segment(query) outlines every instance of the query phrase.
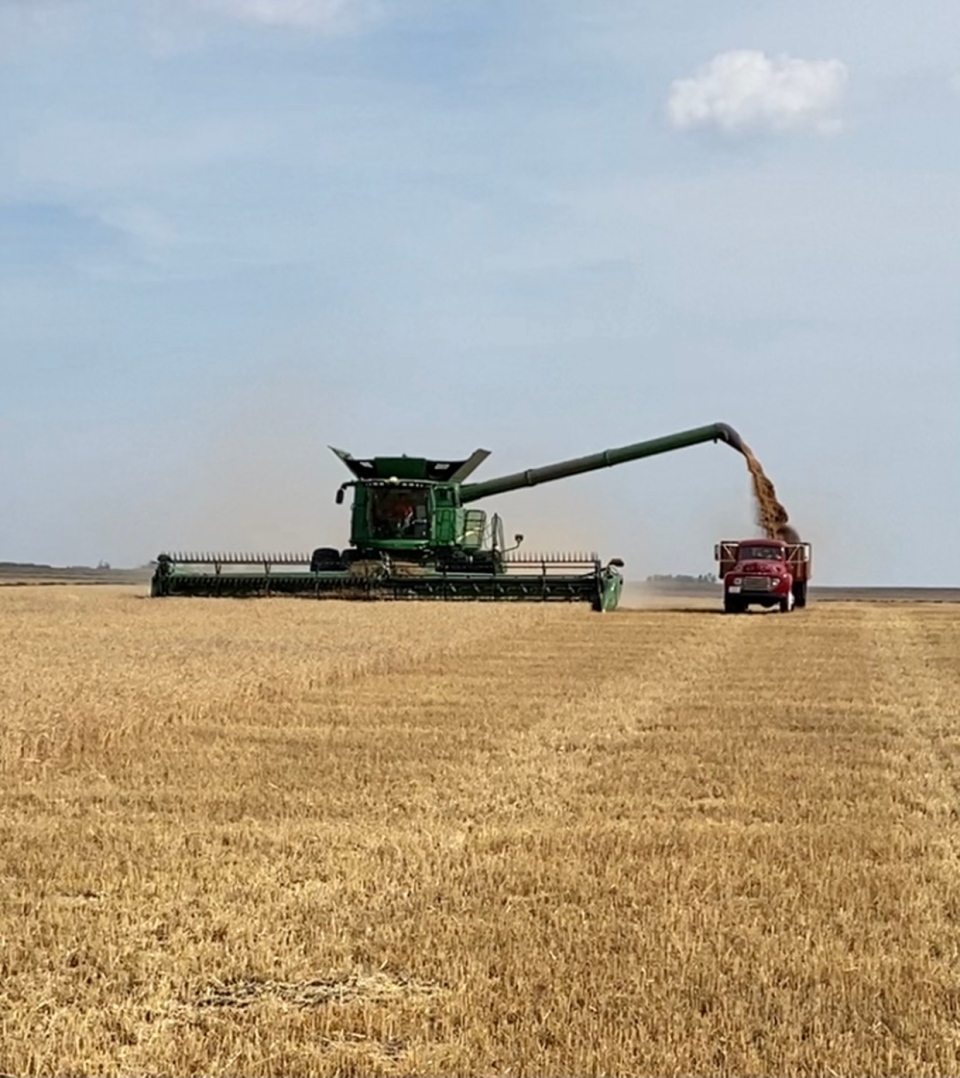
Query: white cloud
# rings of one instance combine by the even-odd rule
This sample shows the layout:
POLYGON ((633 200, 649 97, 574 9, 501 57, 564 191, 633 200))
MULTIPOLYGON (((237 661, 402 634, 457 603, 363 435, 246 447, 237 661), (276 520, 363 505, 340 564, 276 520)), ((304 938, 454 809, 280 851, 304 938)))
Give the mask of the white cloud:
POLYGON ((960 72, 957 72, 948 79, 948 86, 955 94, 960 94, 960 72))
POLYGON ((833 134, 841 128, 836 114, 845 88, 848 68, 838 60, 804 60, 783 56, 772 58, 757 50, 735 50, 717 55, 692 77, 674 80, 667 105, 667 117, 673 127, 680 130, 713 129, 731 135, 770 132, 780 133, 796 130, 811 130, 819 134, 833 134))
POLYGON ((206 0, 206 6, 213 11, 247 22, 270 26, 288 26, 333 33, 354 30, 371 15, 370 4, 365 0, 206 0))

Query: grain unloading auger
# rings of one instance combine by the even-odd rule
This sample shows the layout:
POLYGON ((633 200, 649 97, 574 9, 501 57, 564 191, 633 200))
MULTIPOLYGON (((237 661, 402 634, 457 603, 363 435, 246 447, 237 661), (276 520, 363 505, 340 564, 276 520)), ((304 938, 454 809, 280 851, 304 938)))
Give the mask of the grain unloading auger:
POLYGON ((722 441, 739 451, 743 442, 732 427, 719 423, 481 482, 465 482, 490 454, 480 448, 464 461, 439 461, 404 456, 357 459, 342 450, 333 450, 355 477, 340 486, 335 501, 342 503, 348 488, 353 490, 350 544, 348 549, 319 548, 310 555, 227 554, 160 554, 152 584, 153 596, 187 595, 234 596, 290 594, 335 598, 565 601, 587 601, 599 612, 616 608, 623 583, 619 558, 604 564, 596 554, 520 555, 521 536, 508 548, 499 516, 466 506, 483 498, 710 441, 722 441))

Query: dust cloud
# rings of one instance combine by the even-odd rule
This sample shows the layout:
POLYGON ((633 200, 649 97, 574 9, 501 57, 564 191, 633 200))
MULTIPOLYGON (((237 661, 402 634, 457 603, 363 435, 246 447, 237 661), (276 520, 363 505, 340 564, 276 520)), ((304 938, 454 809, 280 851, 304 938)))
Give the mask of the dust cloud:
POLYGON ((302 371, 280 369, 241 379, 222 389, 209 415, 201 418, 190 438, 189 453, 181 453, 175 469, 171 466, 164 485, 164 509, 155 513, 152 551, 279 552, 307 554, 317 546, 346 547, 349 530, 349 511, 334 504, 335 487, 350 476, 326 446, 343 442, 343 429, 350 423, 349 402, 332 399, 332 394, 302 371))
MULTIPOLYGON (((508 546, 513 546, 515 533, 525 535, 518 554, 523 555, 590 553, 596 551, 603 536, 613 529, 609 505, 603 492, 588 482, 569 485, 563 480, 483 499, 469 506, 487 511, 489 519, 495 511, 501 517, 508 546)), ((509 469, 496 467, 487 462, 483 475, 478 480, 508 473, 509 469)))

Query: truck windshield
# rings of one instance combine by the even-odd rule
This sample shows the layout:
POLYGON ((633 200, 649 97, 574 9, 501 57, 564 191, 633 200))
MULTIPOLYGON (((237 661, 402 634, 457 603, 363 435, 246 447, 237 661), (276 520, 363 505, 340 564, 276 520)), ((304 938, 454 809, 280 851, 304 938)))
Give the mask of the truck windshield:
POLYGON ((783 560, 783 549, 775 546, 753 545, 741 547, 739 551, 739 560, 762 560, 766 561, 779 560, 783 560))

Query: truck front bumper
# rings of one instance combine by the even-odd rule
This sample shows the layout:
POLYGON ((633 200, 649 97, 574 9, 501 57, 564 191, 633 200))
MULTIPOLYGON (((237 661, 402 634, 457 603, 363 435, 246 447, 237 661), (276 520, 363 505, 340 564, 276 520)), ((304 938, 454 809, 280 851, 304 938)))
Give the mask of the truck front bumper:
POLYGON ((775 584, 767 588, 762 588, 755 585, 740 585, 730 584, 726 586, 726 594, 737 597, 746 602, 763 602, 772 603, 788 597, 791 593, 791 586, 789 581, 778 580, 775 584))

